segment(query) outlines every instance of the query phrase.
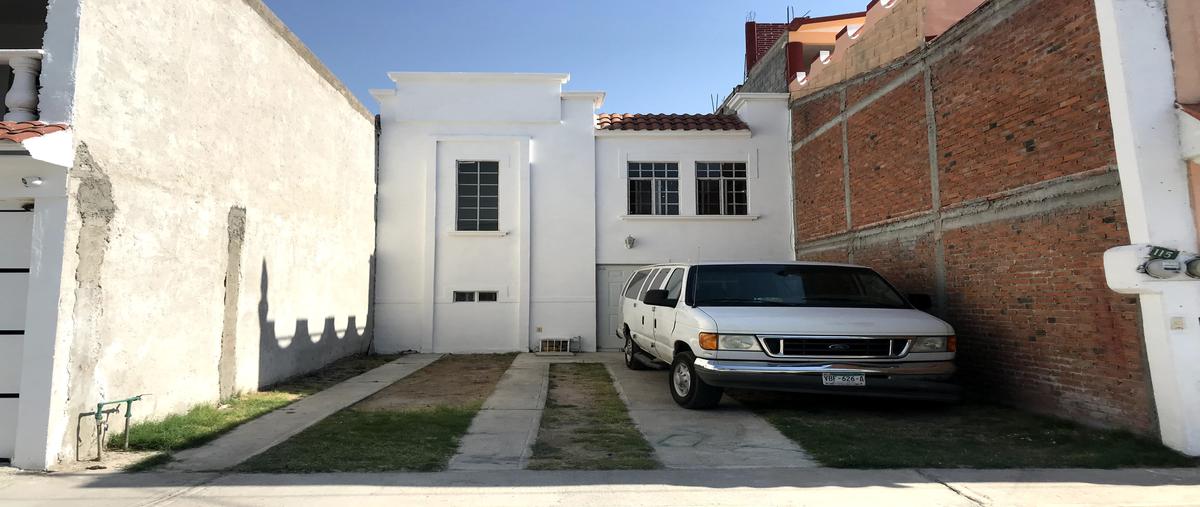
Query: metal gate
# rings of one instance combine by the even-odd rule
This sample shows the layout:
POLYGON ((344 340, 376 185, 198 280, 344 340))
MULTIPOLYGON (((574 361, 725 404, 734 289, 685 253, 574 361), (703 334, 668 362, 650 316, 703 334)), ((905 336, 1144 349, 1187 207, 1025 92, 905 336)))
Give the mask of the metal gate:
POLYGON ((602 350, 618 350, 623 346, 623 342, 616 336, 616 332, 619 328, 619 315, 622 287, 635 270, 642 265, 597 265, 597 272, 597 349, 602 350))
POLYGON ((32 213, 21 208, 21 203, 12 201, 0 201, 0 460, 12 459, 15 443, 26 311, 26 306, 31 250, 32 224, 32 213))

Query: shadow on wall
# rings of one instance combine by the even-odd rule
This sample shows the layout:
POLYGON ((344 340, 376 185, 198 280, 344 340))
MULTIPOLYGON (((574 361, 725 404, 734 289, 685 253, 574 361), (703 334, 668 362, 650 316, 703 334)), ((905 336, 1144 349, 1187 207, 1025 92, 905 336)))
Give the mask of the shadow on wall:
MULTIPOLYGON (((318 330, 314 330, 308 318, 295 320, 294 331, 280 336, 277 331, 277 323, 269 318, 269 274, 265 258, 262 264, 258 310, 258 320, 260 332, 259 349, 259 375, 258 384, 260 388, 319 368, 333 361, 351 354, 367 352, 370 342, 370 312, 369 307, 365 323, 360 325, 358 316, 350 314, 344 330, 337 330, 334 316, 326 317, 318 330)), ((373 267, 374 261, 373 255, 369 261, 373 267)))

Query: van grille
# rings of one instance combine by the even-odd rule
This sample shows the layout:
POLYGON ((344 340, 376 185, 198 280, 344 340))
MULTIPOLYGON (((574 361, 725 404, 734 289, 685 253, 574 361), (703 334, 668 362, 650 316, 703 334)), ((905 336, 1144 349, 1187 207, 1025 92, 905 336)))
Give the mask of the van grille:
POLYGON ((847 357, 876 358, 898 357, 906 353, 909 340, 905 338, 869 338, 847 337, 765 337, 761 340, 768 355, 779 357, 847 357))

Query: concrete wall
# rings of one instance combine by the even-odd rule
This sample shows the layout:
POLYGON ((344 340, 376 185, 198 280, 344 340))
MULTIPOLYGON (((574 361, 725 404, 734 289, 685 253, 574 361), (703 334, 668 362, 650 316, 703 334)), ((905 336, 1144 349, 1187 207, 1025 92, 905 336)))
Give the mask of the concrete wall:
POLYGON ((332 359, 366 349, 371 256, 373 251, 373 121, 368 113, 257 0, 219 0, 181 5, 144 0, 122 0, 81 4, 72 115, 77 157, 70 172, 64 267, 55 358, 56 401, 51 404, 49 456, 73 453, 75 415, 97 401, 144 393, 152 395, 135 408, 137 418, 156 418, 237 390, 251 390, 318 367, 332 359))
POLYGON ((789 76, 787 76, 787 53, 786 49, 787 37, 778 37, 775 42, 757 61, 748 73, 743 84, 739 87, 738 91, 748 93, 786 93, 789 76))
POLYGON ((1096 425, 1123 427, 1142 432, 1154 432, 1155 418, 1136 299, 1107 290, 1101 256, 1106 249, 1129 241, 1113 142, 1095 12, 1089 0, 991 0, 925 48, 895 62, 793 102, 797 251, 798 258, 857 262, 876 267, 904 290, 937 295, 938 314, 953 324, 959 334, 960 371, 974 386, 994 399, 1096 425))
POLYGON ((750 127, 751 131, 687 132, 599 131, 596 144, 597 232, 597 263, 602 264, 647 264, 676 261, 741 260, 791 260, 790 239, 791 225, 790 168, 787 151, 789 128, 785 94, 741 94, 730 99, 729 105, 750 127), (679 216, 627 215, 628 194, 627 163, 640 162, 678 162, 680 186, 679 216), (696 215, 696 162, 746 162, 749 209, 747 216, 696 215), (630 250, 624 243, 627 236, 635 237, 635 246, 630 250))
POLYGON ((600 94, 561 92, 566 74, 393 73, 396 89, 373 92, 381 103, 381 115, 377 289, 375 302, 377 347, 383 351, 415 350, 444 352, 529 350, 542 337, 581 337, 584 350, 595 349, 595 265, 594 106, 600 94), (455 230, 455 162, 459 160, 492 160, 500 162, 499 226, 498 232, 460 232, 455 230), (454 291, 499 291, 498 302, 454 303, 451 297, 454 291))

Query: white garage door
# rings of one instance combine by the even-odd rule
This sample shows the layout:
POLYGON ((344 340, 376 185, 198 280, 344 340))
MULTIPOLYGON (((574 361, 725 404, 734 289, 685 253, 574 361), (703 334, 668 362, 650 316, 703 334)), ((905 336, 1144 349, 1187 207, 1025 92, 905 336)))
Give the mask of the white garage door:
POLYGON ((0 459, 11 459, 15 444, 21 365, 30 259, 32 213, 22 210, 19 203, 0 200, 0 303, 0 385, 0 459))
POLYGON ((623 346, 623 342, 617 338, 616 333, 619 328, 619 315, 621 292, 623 285, 640 265, 597 265, 597 319, 597 348, 603 350, 617 350, 623 346))

